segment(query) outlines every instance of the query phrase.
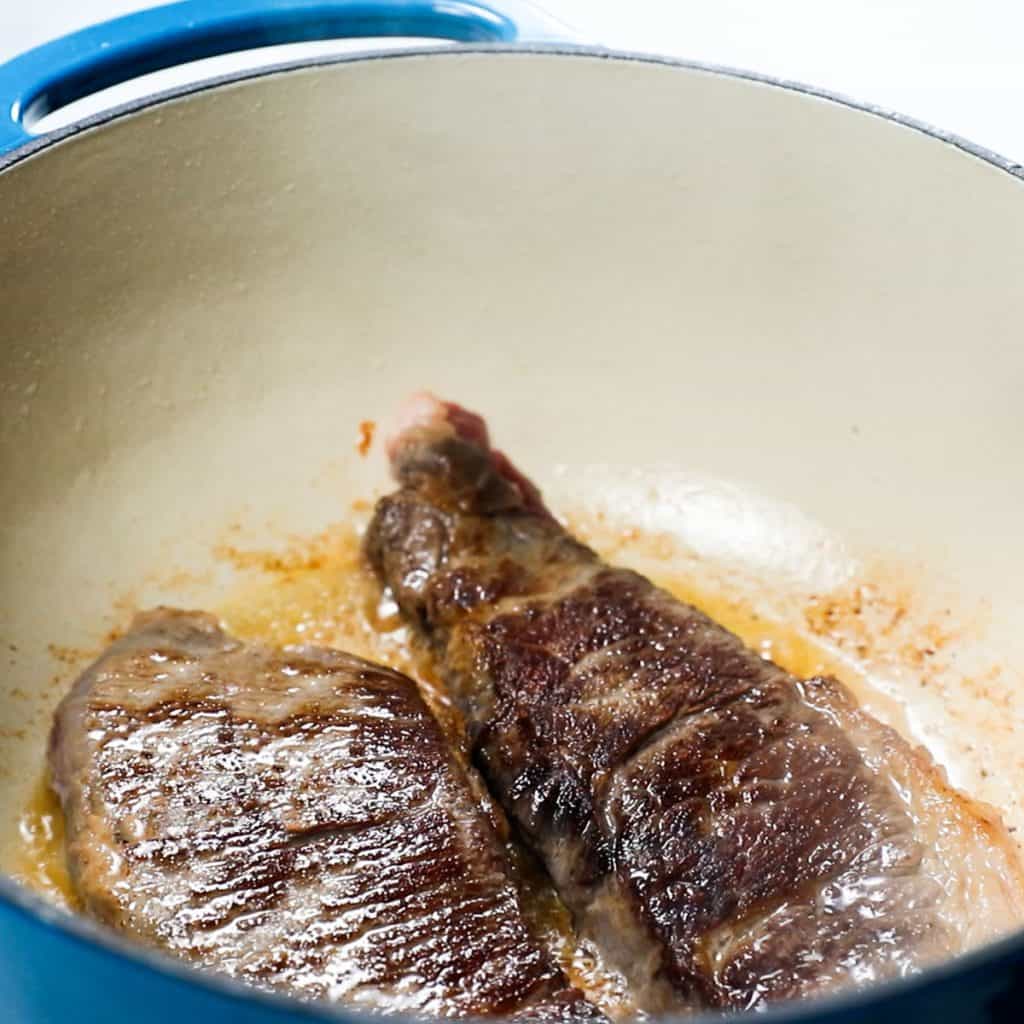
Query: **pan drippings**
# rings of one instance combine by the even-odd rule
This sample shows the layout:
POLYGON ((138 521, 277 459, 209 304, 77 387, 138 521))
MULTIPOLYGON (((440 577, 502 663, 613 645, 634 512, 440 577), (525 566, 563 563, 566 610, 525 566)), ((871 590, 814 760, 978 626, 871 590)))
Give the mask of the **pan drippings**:
MULTIPOLYGON (((216 611, 230 631, 245 640, 280 645, 301 643, 333 646, 396 667, 417 679, 427 702, 441 722, 460 757, 466 757, 463 722, 439 676, 435 660, 420 639, 404 623, 395 604, 381 593, 361 558, 360 547, 365 508, 356 507, 348 521, 319 536, 284 550, 261 552, 223 546, 216 553, 239 569, 242 579, 216 611)), ((734 593, 724 594, 718 586, 695 579, 692 572, 673 576, 670 557, 659 562, 665 568, 657 582, 681 599, 692 603, 743 638, 749 646, 798 676, 834 675, 850 683, 860 697, 877 707, 887 700, 845 662, 837 660, 812 632, 788 627, 754 611, 734 593)), ((543 870, 508 837, 506 843, 525 915, 570 979, 609 1015, 618 1018, 636 1015, 636 1007, 621 974, 606 963, 600 951, 574 932, 571 916, 543 870)), ((67 875, 60 808, 43 778, 23 815, 17 861, 9 869, 25 884, 58 903, 77 908, 78 902, 67 875)), ((602 522, 579 517, 573 520, 573 529, 588 542, 620 559, 640 558, 659 542, 639 531, 612 529, 602 522)), ((490 800, 483 800, 484 809, 506 836, 508 827, 503 815, 490 800)), ((890 721, 900 710, 890 708, 890 721)))

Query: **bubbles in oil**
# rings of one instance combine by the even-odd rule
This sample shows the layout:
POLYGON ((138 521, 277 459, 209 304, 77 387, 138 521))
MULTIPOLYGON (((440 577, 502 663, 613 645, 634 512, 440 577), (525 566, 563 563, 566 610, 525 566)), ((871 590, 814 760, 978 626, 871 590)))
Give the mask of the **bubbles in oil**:
POLYGON ((30 801, 19 819, 18 834, 18 847, 11 869, 12 875, 17 881, 63 907, 74 908, 78 906, 64 856, 64 823, 59 803, 46 778, 41 776, 33 792, 30 801))

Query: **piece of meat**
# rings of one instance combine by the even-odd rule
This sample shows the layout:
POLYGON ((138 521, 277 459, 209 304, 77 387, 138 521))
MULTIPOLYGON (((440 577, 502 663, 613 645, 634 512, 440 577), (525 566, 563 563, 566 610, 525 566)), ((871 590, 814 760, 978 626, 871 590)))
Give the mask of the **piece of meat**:
POLYGON ((466 410, 420 395, 388 449, 400 490, 379 502, 365 541, 368 559, 406 616, 429 639, 451 691, 467 718, 473 757, 528 844, 538 852, 581 927, 627 975, 640 1006, 655 1012, 682 1006, 743 1008, 906 973, 1012 927, 1022 920, 1022 878, 1014 847, 995 815, 955 794, 929 759, 869 716, 832 680, 799 681, 748 648, 733 634, 635 573, 611 567, 567 533, 505 456, 491 449, 483 421, 466 410))
POLYGON ((402 675, 337 651, 312 648, 264 649, 229 638, 207 614, 161 609, 137 616, 129 631, 83 674, 57 711, 50 749, 51 777, 65 809, 70 867, 80 896, 93 915, 141 940, 240 979, 312 999, 338 1000, 380 1009, 450 1016, 513 1015, 520 1020, 603 1020, 564 977, 525 925, 498 837, 482 806, 485 795, 455 759, 412 682, 402 675))

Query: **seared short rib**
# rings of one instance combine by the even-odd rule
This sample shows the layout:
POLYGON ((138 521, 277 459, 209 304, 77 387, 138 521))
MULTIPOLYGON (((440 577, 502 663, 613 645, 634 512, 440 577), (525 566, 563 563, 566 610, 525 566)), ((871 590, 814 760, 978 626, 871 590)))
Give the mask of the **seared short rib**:
POLYGON ((314 999, 339 1000, 377 1009, 453 1016, 514 1015, 518 1020, 575 1021, 602 1019, 568 982, 526 928, 497 834, 481 807, 482 793, 455 759, 412 682, 402 675, 339 652, 313 648, 270 650, 232 640, 209 615, 164 609, 138 616, 129 631, 83 674, 58 711, 49 751, 53 780, 66 812, 69 861, 85 908, 104 921, 146 942, 245 981, 314 999))
POLYGON ((1020 921, 1020 871, 1002 826, 951 791, 925 756, 861 711, 835 680, 798 680, 746 647, 736 636, 634 572, 611 567, 569 534, 547 510, 537 489, 491 443, 480 417, 425 395, 416 399, 388 449, 400 490, 379 502, 366 538, 367 557, 405 615, 427 637, 468 724, 473 758, 528 844, 538 852, 581 927, 628 976, 639 1004, 652 1012, 683 1007, 743 1008, 909 972, 1020 921))

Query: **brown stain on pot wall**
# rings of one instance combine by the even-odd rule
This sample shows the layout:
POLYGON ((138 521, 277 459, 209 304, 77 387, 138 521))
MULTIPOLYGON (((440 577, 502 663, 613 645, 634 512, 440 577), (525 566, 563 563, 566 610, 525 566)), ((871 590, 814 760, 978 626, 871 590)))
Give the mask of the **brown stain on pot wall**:
POLYGON ((372 445, 376 428, 376 423, 372 420, 364 420, 359 423, 359 440, 357 446, 357 451, 361 457, 365 457, 369 452, 372 445))
POLYGON ((960 638, 962 630, 954 625, 952 611, 947 609, 932 621, 918 622, 913 615, 914 596, 909 587, 890 586, 884 589, 870 583, 854 582, 830 594, 812 596, 804 612, 805 625, 811 635, 823 639, 859 659, 874 657, 884 650, 897 657, 907 666, 927 671, 934 659, 960 638))

